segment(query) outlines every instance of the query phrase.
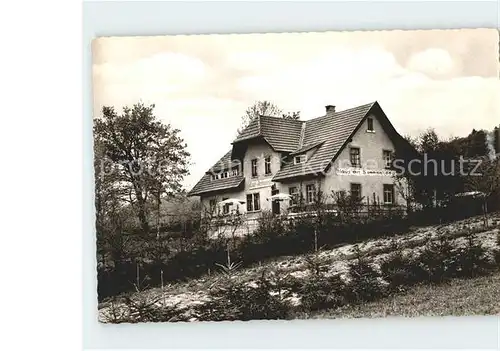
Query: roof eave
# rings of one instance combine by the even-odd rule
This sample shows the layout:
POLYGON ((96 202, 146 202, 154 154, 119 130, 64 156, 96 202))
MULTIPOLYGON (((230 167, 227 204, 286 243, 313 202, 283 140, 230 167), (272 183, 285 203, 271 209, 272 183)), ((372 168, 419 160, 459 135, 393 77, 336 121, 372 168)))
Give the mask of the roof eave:
POLYGON ((188 197, 196 196, 200 196, 204 194, 218 192, 234 189, 235 189, 241 186, 245 179, 243 178, 242 178, 239 183, 236 184, 236 185, 220 188, 214 190, 200 191, 194 191, 192 190, 189 192, 187 194, 188 197))
POLYGON ((284 175, 280 176, 276 177, 276 176, 272 178, 272 181, 276 181, 278 182, 284 180, 288 180, 304 178, 315 177, 320 177, 324 176, 324 174, 320 172, 310 172, 306 173, 296 174, 284 175))
POLYGON ((285 150, 280 150, 275 148, 268 140, 264 135, 260 134, 258 135, 244 138, 233 141, 231 144, 234 145, 241 142, 257 139, 261 139, 265 141, 273 150, 274 151, 278 152, 281 151, 287 151, 285 150))
POLYGON ((238 138, 231 142, 232 145, 242 142, 246 141, 263 137, 261 134, 256 135, 242 138, 238 138))
POLYGON ((320 141, 322 142, 315 143, 313 144, 309 147, 302 149, 296 150, 290 153, 290 156, 292 156, 300 154, 305 153, 315 148, 317 148, 324 144, 324 141, 320 141))

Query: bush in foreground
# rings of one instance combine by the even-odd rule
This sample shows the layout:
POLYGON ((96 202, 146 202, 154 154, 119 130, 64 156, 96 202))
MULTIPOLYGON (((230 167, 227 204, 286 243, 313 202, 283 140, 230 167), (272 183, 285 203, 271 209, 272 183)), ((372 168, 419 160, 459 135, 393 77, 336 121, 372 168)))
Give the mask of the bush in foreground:
POLYGON ((488 255, 488 251, 479 243, 474 235, 468 235, 466 238, 466 244, 462 247, 458 247, 456 254, 457 254, 456 261, 458 268, 456 274, 457 277, 465 278, 481 276, 488 274, 494 267, 494 264, 488 255))
POLYGON ((377 271, 370 260, 362 255, 361 251, 356 246, 356 257, 353 263, 349 264, 348 276, 349 280, 346 286, 346 293, 345 295, 348 302, 353 303, 367 302, 375 300, 385 295, 385 287, 382 281, 381 276, 377 271))
POLYGON ((195 310, 198 320, 206 321, 243 320, 241 321, 269 319, 289 319, 292 308, 291 304, 286 300, 287 294, 280 291, 281 287, 277 285, 263 273, 259 280, 252 287, 249 283, 235 282, 230 278, 223 280, 221 285, 210 292, 210 300, 208 303, 198 306, 195 310))
POLYGON ((321 276, 314 276, 307 280, 302 286, 299 293, 301 298, 302 309, 305 311, 313 311, 337 307, 343 305, 345 302, 345 285, 339 275, 329 277, 321 276))
POLYGON ((436 241, 430 241, 416 259, 421 267, 422 277, 418 277, 421 281, 433 283, 442 283, 454 277, 458 269, 457 262, 456 250, 452 244, 451 240, 447 237, 441 237, 436 241))
POLYGON ((422 268, 418 261, 410 254, 405 254, 402 250, 398 248, 387 256, 382 262, 380 267, 383 279, 389 283, 388 288, 392 291, 397 292, 406 290, 406 288, 414 285, 419 282, 423 274, 422 268))

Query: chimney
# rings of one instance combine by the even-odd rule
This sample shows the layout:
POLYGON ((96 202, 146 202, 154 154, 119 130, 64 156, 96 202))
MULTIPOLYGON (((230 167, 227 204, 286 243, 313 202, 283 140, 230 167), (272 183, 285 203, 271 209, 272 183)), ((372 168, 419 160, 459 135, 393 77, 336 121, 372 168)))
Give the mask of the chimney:
POLYGON ((327 105, 326 107, 325 105, 326 111, 326 116, 332 116, 335 112, 335 106, 333 105, 327 105))

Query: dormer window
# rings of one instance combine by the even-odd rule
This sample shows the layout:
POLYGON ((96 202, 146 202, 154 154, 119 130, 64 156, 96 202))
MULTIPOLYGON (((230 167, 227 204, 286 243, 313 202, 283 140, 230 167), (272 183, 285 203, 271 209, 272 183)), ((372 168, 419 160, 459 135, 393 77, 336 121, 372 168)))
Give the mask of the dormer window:
POLYGON ((223 179, 231 177, 238 176, 239 175, 239 171, 236 167, 236 169, 218 172, 219 173, 214 173, 211 175, 211 179, 214 180, 223 179))
POLYGON ((298 164, 305 163, 307 159, 307 157, 304 153, 304 155, 298 155, 294 157, 294 164, 298 164))
POLYGON ((374 132, 374 129, 373 118, 367 118, 367 132, 374 132))

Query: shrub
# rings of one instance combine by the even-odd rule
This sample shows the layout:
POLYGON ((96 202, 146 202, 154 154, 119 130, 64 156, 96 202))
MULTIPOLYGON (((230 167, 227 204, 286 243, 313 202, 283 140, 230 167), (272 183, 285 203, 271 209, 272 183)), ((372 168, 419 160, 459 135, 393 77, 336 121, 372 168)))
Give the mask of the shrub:
POLYGON ((283 235, 285 232, 285 222, 278 217, 274 216, 270 211, 264 211, 258 221, 258 225, 256 229, 253 234, 261 242, 265 242, 275 237, 283 235))
POLYGON ((444 236, 435 241, 430 241, 424 248, 424 249, 417 258, 423 273, 422 280, 426 280, 433 283, 441 283, 455 276, 456 276, 458 268, 456 257, 453 246, 450 239, 444 236))
POLYGON ((337 205, 340 217, 344 221, 350 221, 357 218, 363 207, 363 198, 358 197, 351 194, 345 191, 332 191, 332 196, 336 205, 337 205))
POLYGON ((306 266, 309 273, 304 283, 302 283, 298 291, 301 298, 302 308, 306 311, 311 311, 330 308, 339 306, 344 303, 344 291, 345 285, 339 275, 335 275, 330 277, 326 277, 327 267, 317 253, 317 252, 306 257, 306 266))
POLYGON ((244 320, 242 321, 265 319, 285 319, 289 318, 292 308, 291 304, 284 299, 287 295, 275 291, 281 289, 263 274, 253 287, 247 283, 235 282, 231 279, 223 281, 223 284, 210 292, 210 301, 197 307, 196 311, 199 320, 221 321, 228 320, 244 320))
POLYGON ((382 276, 389 284, 389 289, 396 291, 403 291, 407 286, 411 286, 419 282, 420 277, 422 277, 422 268, 414 258, 408 254, 404 254, 401 249, 396 249, 383 260, 380 267, 381 268, 382 276))
POLYGON ((493 259, 497 266, 498 267, 500 267, 500 233, 498 233, 496 239, 497 248, 493 250, 493 259))
POLYGON ((362 256, 361 252, 357 246, 356 249, 356 257, 353 263, 349 264, 348 277, 349 275, 349 281, 346 285, 346 299, 350 302, 355 303, 372 301, 384 295, 384 287, 381 281, 379 274, 368 259, 362 256))
POLYGON ((324 276, 328 269, 326 265, 325 266, 325 261, 320 257, 318 252, 314 252, 314 253, 307 255, 304 259, 307 270, 312 277, 324 276))
POLYGON ((185 314, 186 310, 178 308, 176 305, 172 306, 166 305, 161 303, 162 297, 161 293, 156 295, 140 295, 128 296, 118 299, 113 299, 110 303, 104 315, 105 322, 112 323, 132 323, 155 322, 168 322, 187 321, 188 319, 185 314))
POLYGON ((499 266, 500 268, 500 249, 498 249, 493 251, 493 258, 498 268, 499 266))
POLYGON ((463 247, 460 247, 457 251, 457 267, 456 277, 474 277, 487 274, 493 267, 493 263, 488 256, 487 250, 479 243, 477 242, 477 238, 473 235, 467 235, 467 244, 463 247))
POLYGON ((313 276, 304 283, 301 288, 299 293, 301 298, 302 308, 306 311, 312 311, 337 307, 343 305, 345 302, 345 285, 339 275, 329 277, 321 276, 313 276))

